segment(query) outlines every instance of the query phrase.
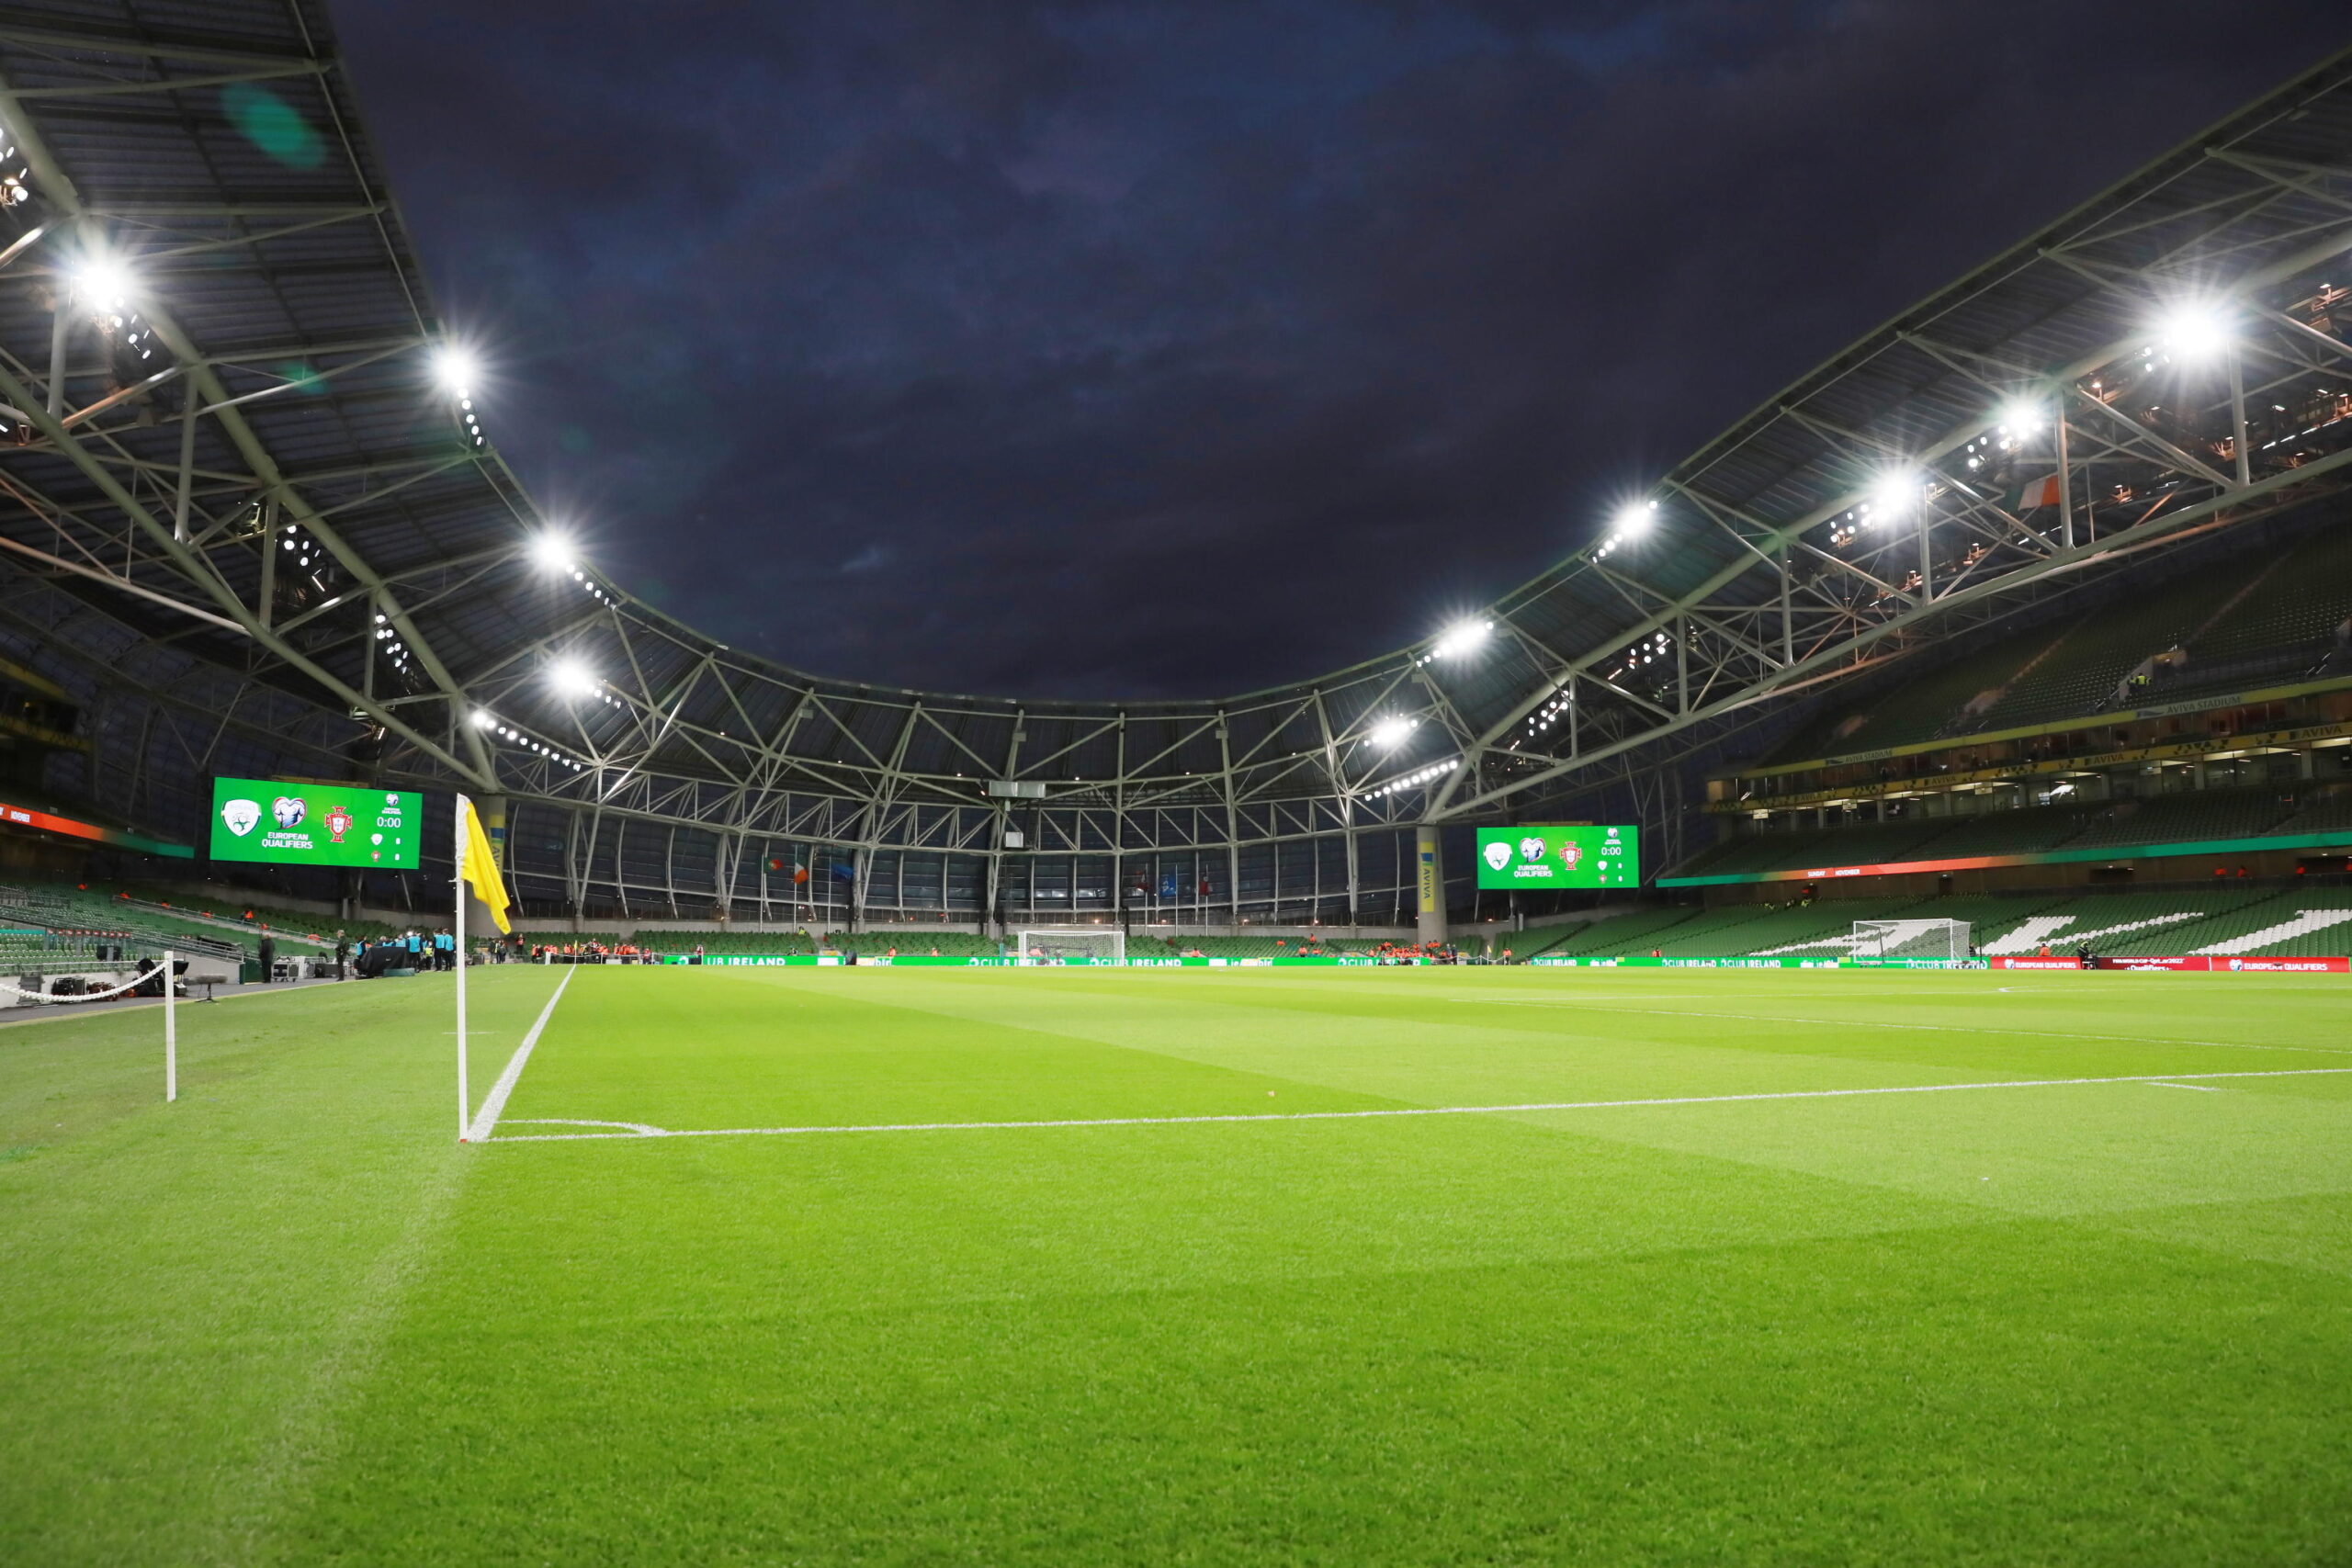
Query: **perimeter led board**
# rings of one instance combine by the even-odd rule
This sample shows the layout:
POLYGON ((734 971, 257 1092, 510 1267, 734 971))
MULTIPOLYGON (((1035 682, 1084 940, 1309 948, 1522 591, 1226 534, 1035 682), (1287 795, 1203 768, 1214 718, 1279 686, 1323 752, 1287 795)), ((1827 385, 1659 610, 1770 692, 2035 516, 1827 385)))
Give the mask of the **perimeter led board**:
POLYGON ((1477 887, 1491 890, 1520 888, 1585 889, 1638 886, 1640 879, 1637 828, 1619 826, 1528 826, 1477 829, 1477 887))
POLYGON ((421 795, 350 785, 299 784, 221 776, 216 779, 209 852, 214 861, 389 869, 418 868, 423 810, 421 795))

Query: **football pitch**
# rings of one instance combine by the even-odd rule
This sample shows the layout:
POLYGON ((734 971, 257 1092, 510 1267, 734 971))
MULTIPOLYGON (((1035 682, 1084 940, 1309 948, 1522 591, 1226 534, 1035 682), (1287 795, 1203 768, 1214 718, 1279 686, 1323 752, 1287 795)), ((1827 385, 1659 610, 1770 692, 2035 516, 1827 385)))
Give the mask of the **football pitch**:
POLYGON ((0 1562, 13 1563, 2344 1563, 2352 1556, 2352 988, 2342 977, 1826 971, 514 968, 473 974, 476 1100, 545 1017, 488 1142, 457 1144, 448 976, 317 988, 180 1008, 182 1100, 161 1103, 160 1021, 152 1008, 0 1029, 0 1562))

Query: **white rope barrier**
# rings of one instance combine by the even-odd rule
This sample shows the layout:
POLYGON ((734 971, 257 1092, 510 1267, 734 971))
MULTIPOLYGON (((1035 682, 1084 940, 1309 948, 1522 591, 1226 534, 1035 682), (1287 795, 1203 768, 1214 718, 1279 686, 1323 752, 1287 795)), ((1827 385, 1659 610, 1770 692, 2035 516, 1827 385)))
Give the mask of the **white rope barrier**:
POLYGON ((111 998, 147 983, 161 971, 152 971, 136 976, 124 984, 103 991, 60 995, 46 989, 28 991, 9 982, 0 980, 0 991, 17 998, 64 1005, 83 1003, 111 998))
POLYGON ((57 995, 49 988, 54 980, 70 976, 59 976, 46 977, 39 990, 28 990, 10 981, 0 980, 0 997, 55 1005, 67 1005, 102 1001, 120 997, 155 981, 160 981, 164 1013, 165 1097, 167 1103, 177 1100, 177 1066, 175 954, 166 950, 156 966, 133 975, 130 979, 114 987, 74 994, 57 995))

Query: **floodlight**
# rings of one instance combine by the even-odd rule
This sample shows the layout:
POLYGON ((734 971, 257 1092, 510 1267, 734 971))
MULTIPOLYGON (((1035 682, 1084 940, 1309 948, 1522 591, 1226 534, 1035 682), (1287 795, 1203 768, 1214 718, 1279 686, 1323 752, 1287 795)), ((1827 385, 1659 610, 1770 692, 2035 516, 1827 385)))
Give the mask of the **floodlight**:
POLYGON ((1657 501, 1631 502, 1619 511, 1613 521, 1613 531, 1620 536, 1630 536, 1645 530, 1655 519, 1657 507, 1657 501))
POLYGON ((2232 337, 2229 322, 2218 304, 2207 301, 2191 301, 2175 307, 2163 317, 2158 325, 2159 339, 2173 356, 2185 362, 2209 359, 2228 349, 2232 337))
POLYGON ((1924 481, 1917 470, 1900 469, 1883 474, 1871 487, 1870 504, 1874 513, 1901 514, 1908 513, 1924 498, 1924 481))
POLYGON ((469 397, 479 370, 478 363, 470 352, 452 343, 442 346, 433 355, 433 368, 435 378, 446 391, 458 398, 469 397))
POLYGON ((572 570, 574 554, 570 537, 558 530, 548 529, 538 535, 533 545, 533 553, 538 563, 548 570, 560 572, 572 570))
POLYGON ((573 696, 592 696, 601 694, 601 682, 594 671, 582 662, 574 659, 561 659, 548 666, 548 679, 560 694, 573 696))
POLYGON ((1385 749, 1393 749, 1408 739, 1415 727, 1413 721, 1403 717, 1392 716, 1377 721, 1368 733, 1374 743, 1385 749))
POLYGON ((99 313, 119 313, 126 309, 135 283, 129 268, 118 260, 98 252, 85 255, 71 272, 71 282, 75 299, 99 313))
POLYGON ((497 721, 494 716, 487 710, 476 709, 471 716, 471 722, 474 727, 481 729, 490 729, 496 727, 497 721))
POLYGON ((2046 411, 2039 401, 2025 398, 2017 398, 2004 405, 1999 415, 1999 427, 2003 433, 2014 435, 2029 434, 2039 431, 2045 423, 2046 411))
POLYGON ((1491 628, 1491 621, 1471 620, 1458 623, 1444 633, 1430 650, 1435 657, 1454 657, 1466 653, 1482 642, 1491 628))

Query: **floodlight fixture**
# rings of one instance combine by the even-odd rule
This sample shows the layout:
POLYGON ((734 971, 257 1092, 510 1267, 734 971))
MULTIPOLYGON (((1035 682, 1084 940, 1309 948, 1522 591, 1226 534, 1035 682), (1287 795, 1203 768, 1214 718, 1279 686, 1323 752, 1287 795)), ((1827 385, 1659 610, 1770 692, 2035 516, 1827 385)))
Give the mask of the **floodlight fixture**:
POLYGON ((99 315, 119 314, 128 309, 136 281, 130 268, 119 259, 101 252, 95 251, 85 254, 71 269, 70 281, 74 299, 99 315))
POLYGON ((1880 476, 1871 486, 1869 503, 1876 521, 1890 516, 1901 516, 1914 510, 1924 498, 1925 483, 1922 476, 1915 469, 1904 468, 1890 471, 1880 476))
POLYGON ((475 709, 470 721, 477 729, 491 729, 498 727, 495 716, 486 709, 475 709))
POLYGON ((1389 716, 1377 721, 1369 730, 1369 737, 1375 745, 1391 750, 1400 745, 1409 738, 1415 727, 1413 720, 1399 716, 1389 716))
POLYGON ((575 560, 575 552, 570 536, 561 531, 550 528, 542 531, 534 541, 532 547, 533 556, 539 565, 548 570, 560 573, 572 570, 575 560))
POLYGON ((2047 410, 2039 400, 2019 396, 2004 404, 1999 413, 1999 428, 2002 434, 2013 436, 2022 436, 2038 433, 2047 423, 2047 410))
POLYGON ((1654 500, 1629 503, 1619 511, 1614 520, 1613 530, 1619 536, 1629 536, 1645 531, 1655 520, 1658 503, 1654 500))
POLYGON ((1457 657, 1467 653, 1482 643, 1491 630, 1493 623, 1488 620, 1465 620, 1456 624, 1442 634, 1431 649, 1432 656, 1442 658, 1457 657))
POLYGON ((461 400, 469 398, 479 372, 479 363, 472 353, 461 345, 453 343, 442 344, 434 354, 432 367, 435 380, 447 393, 461 400))
POLYGON ((2199 362, 2212 358, 2228 350, 2233 339, 2230 322, 2221 304, 2212 300, 2195 300, 2179 303, 2165 313, 2158 323, 2159 341, 2171 356, 2182 362, 2199 362))
POLYGON ((548 676, 551 683, 560 694, 568 696, 594 696, 601 693, 601 682, 594 671, 582 660, 571 657, 555 660, 548 668, 548 676))

